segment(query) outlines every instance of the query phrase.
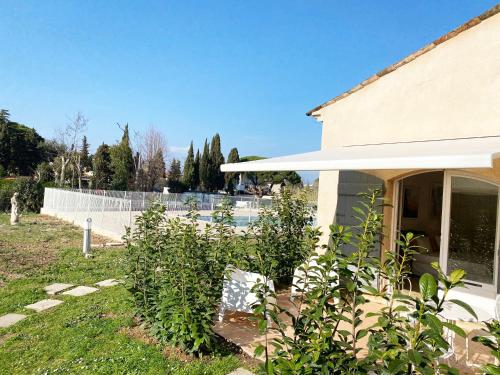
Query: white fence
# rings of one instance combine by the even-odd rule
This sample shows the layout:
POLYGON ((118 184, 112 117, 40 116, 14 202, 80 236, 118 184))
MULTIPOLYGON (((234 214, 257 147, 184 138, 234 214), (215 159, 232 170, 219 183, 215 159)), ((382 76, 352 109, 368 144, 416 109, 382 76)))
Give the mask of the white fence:
POLYGON ((159 202, 165 205, 168 211, 182 211, 186 210, 186 202, 188 198, 196 200, 199 210, 213 210, 224 199, 229 200, 234 207, 252 209, 258 211, 261 207, 268 206, 272 203, 272 199, 264 199, 253 196, 242 195, 236 196, 230 196, 218 194, 196 193, 186 192, 188 193, 172 193, 166 194, 155 192, 121 191, 107 190, 76 189, 68 189, 70 191, 101 196, 125 199, 132 201, 132 211, 143 211, 149 208, 153 202, 159 202))
POLYGON ((239 196, 233 197, 221 195, 196 193, 174 194, 167 194, 147 192, 135 192, 123 191, 67 189, 45 188, 44 203, 41 212, 48 215, 55 216, 79 226, 83 226, 84 221, 88 218, 92 218, 92 231, 119 241, 125 233, 127 227, 134 227, 135 218, 145 210, 150 207, 153 202, 160 202, 166 206, 168 212, 182 215, 187 209, 185 202, 190 196, 198 202, 198 209, 202 211, 212 211, 220 204, 223 199, 229 199, 239 214, 250 215, 256 215, 260 208, 271 204, 271 200, 245 196, 239 196))
POLYGON ((87 218, 92 218, 92 230, 98 233, 119 241, 125 233, 125 228, 131 226, 136 215, 132 210, 132 201, 126 199, 96 195, 67 190, 50 188, 45 188, 44 203, 41 213, 57 217, 75 224, 82 227, 84 222, 87 218))

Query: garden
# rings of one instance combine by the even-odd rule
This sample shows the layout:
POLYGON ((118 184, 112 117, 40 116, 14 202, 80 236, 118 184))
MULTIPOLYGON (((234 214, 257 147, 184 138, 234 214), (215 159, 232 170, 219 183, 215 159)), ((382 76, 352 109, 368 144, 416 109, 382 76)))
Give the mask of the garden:
MULTIPOLYGON (((449 291, 464 284, 465 271, 456 269, 447 276, 434 264, 438 277, 425 273, 419 280, 419 293, 407 293, 402 287, 410 272, 409 264, 417 251, 413 234, 407 233, 399 239, 399 254, 386 252, 382 260, 375 252, 382 231, 383 217, 379 208, 383 203, 376 190, 362 196, 359 207, 352 208, 358 224, 352 227, 330 226, 330 244, 319 246, 320 231, 312 226, 312 217, 303 195, 286 192, 275 198, 272 206, 261 210, 259 217, 244 234, 235 234, 231 205, 222 203, 213 214, 212 224, 199 226, 195 202, 186 202, 191 207, 187 218, 169 218, 161 205, 154 206, 138 219, 138 229, 128 237, 128 287, 134 298, 137 316, 157 340, 177 347, 195 357, 201 358, 217 350, 220 339, 213 330, 223 292, 224 280, 231 277, 231 268, 261 274, 252 291, 257 300, 252 306, 254 319, 260 331, 268 340, 257 347, 254 354, 265 361, 258 371, 270 374, 436 374, 455 374, 460 372, 446 361, 453 345, 447 339, 451 334, 466 337, 464 330, 454 323, 439 317, 446 304, 455 304, 477 319, 474 310, 463 301, 447 298, 449 291), (292 285, 298 293, 291 310, 276 303, 277 291, 269 285, 271 280, 281 291, 292 285), (373 297, 385 301, 384 307, 377 311, 364 311, 373 297), (341 251, 348 245, 356 249, 349 254, 341 251), (368 326, 363 322, 369 318, 374 322, 368 326), (377 287, 376 280, 380 280, 382 287, 377 287)), ((500 324, 496 321, 487 322, 489 334, 473 338, 489 348, 495 358, 499 358, 498 343, 500 324)), ((500 368, 491 362, 482 366, 482 372, 498 375, 500 368)))

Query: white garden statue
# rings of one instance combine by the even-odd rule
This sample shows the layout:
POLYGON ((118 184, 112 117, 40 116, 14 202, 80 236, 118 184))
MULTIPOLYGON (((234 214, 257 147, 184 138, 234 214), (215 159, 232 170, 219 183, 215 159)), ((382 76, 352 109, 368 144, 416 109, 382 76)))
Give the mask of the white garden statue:
POLYGON ((20 193, 16 192, 15 192, 11 199, 11 216, 10 221, 11 225, 17 225, 19 222, 19 203, 17 199, 20 193))

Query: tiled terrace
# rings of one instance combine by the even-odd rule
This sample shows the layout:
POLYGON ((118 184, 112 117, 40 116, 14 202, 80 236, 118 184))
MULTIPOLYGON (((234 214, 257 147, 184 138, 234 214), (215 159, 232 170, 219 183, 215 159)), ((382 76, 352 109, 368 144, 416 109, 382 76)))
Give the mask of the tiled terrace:
MULTIPOLYGON (((250 319, 251 315, 237 312, 226 312, 223 322, 217 322, 215 326, 215 331, 226 339, 241 347, 244 352, 252 357, 256 347, 261 344, 265 344, 266 336, 260 335, 255 322, 250 319)), ((480 372, 473 367, 467 366, 466 361, 465 339, 457 336, 455 340, 455 359, 451 359, 447 360, 450 365, 459 368, 461 374, 479 374, 480 372)), ((494 359, 489 350, 481 345, 470 340, 470 347, 469 352, 471 361, 476 365, 480 365, 486 363, 493 363, 494 359)), ((278 294, 278 304, 293 311, 294 307, 289 298, 289 292, 287 291, 278 294)), ((458 322, 457 324, 468 333, 472 333, 471 338, 475 335, 473 331, 483 327, 478 323, 474 323, 458 322)), ((373 301, 365 305, 364 312, 372 312, 377 311, 383 307, 383 301, 373 301)), ((364 319, 364 327, 371 325, 376 319, 372 317, 364 319)), ((272 332, 268 335, 268 340, 271 340, 278 335, 272 332)), ((360 342, 366 351, 366 338, 360 342)), ((363 349, 360 354, 363 355, 363 349)))

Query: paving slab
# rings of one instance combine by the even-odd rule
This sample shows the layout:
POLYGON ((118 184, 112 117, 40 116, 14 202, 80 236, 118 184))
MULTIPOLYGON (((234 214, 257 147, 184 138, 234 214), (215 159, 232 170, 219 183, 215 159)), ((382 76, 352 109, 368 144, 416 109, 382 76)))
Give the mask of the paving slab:
POLYGON ((5 328, 9 327, 22 320, 27 316, 23 314, 12 313, 8 313, 8 314, 1 316, 0 317, 0 328, 5 328))
POLYGON ((59 283, 54 283, 45 287, 44 290, 50 295, 54 295, 61 292, 71 288, 75 285, 71 284, 59 283))
POLYGON ((254 375, 254 373, 246 369, 242 368, 238 368, 227 375, 254 375))
POLYGON ((82 296, 98 291, 99 289, 97 288, 85 286, 79 286, 75 288, 74 289, 68 290, 62 293, 63 295, 78 296, 82 296))
POLYGON ((121 281, 120 280, 112 279, 108 279, 96 283, 97 286, 102 287, 110 287, 115 286, 121 283, 121 281))
POLYGON ((35 303, 25 306, 26 308, 34 310, 37 312, 41 312, 54 307, 64 302, 60 300, 50 299, 45 299, 35 303))

